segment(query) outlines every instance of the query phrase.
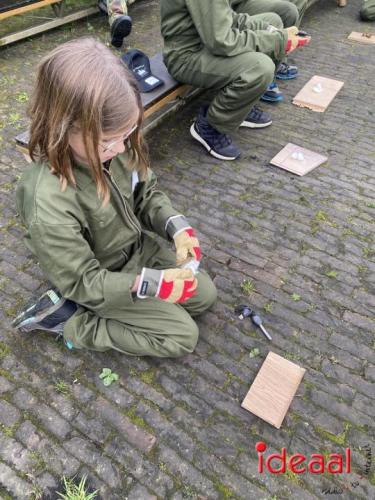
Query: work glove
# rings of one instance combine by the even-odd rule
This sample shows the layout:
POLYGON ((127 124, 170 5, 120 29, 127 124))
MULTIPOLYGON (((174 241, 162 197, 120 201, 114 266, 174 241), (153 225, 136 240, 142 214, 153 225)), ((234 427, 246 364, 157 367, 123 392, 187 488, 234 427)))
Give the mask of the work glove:
POLYGON ((168 218, 166 225, 166 232, 174 241, 176 249, 176 262, 177 266, 182 266, 192 259, 198 262, 200 261, 202 257, 198 239, 197 238, 194 230, 183 215, 179 215, 168 218))
POLYGON ((311 38, 310 36, 298 36, 299 30, 296 26, 288 27, 285 31, 287 32, 288 38, 285 50, 287 55, 288 54, 298 48, 308 44, 310 42, 311 38))
POLYGON ((147 268, 143 268, 141 274, 137 292, 137 296, 140 298, 155 297, 170 303, 180 303, 185 301, 194 295, 197 285, 197 281, 192 270, 188 269, 173 269, 159 270, 147 268))

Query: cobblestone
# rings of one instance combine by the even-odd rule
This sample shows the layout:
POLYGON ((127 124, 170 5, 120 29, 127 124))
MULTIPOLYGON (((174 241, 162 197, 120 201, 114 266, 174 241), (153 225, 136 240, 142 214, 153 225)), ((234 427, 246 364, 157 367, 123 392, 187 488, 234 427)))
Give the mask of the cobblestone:
MULTIPOLYGON (((56 500, 56 490, 62 491, 62 477, 88 477, 89 491, 99 490, 101 500, 259 499, 266 500, 325 498, 324 489, 343 488, 340 500, 375 499, 374 463, 366 475, 366 445, 375 453, 374 401, 375 397, 374 332, 375 283, 374 230, 375 198, 374 93, 373 78, 375 55, 371 46, 350 44, 345 38, 351 31, 374 30, 374 26, 358 22, 359 0, 350 0, 346 9, 337 9, 335 1, 321 0, 307 14, 303 27, 313 36, 311 45, 290 58, 300 66, 299 79, 280 83, 286 101, 271 109, 274 124, 268 130, 240 130, 233 137, 244 153, 240 159, 230 164, 211 158, 187 132, 200 105, 211 97, 204 94, 167 119, 148 135, 151 162, 162 188, 197 229, 204 256, 203 263, 219 289, 218 303, 199 319, 200 339, 195 352, 179 360, 126 357, 117 352, 69 352, 49 334, 39 332, 20 336, 9 325, 19 307, 47 286, 44 276, 22 240, 23 232, 15 207, 14 192, 18 177, 27 166, 14 147, 14 135, 27 128, 26 105, 16 99, 19 92, 30 94, 36 64, 45 53, 63 41, 90 33, 109 44, 109 30, 106 18, 98 15, 2 49, 0 57, 0 297, 0 498, 56 500), (239 407, 269 349, 304 367, 307 372, 279 431, 239 407), (259 474, 255 442, 266 442, 268 453, 279 453, 284 446, 288 454, 341 453, 349 446, 352 453, 352 473, 347 475, 259 474), (293 97, 314 74, 345 80, 345 86, 323 115, 291 105, 293 97), (328 162, 301 179, 269 165, 269 160, 289 141, 328 155, 328 162), (238 303, 247 303, 259 311, 274 341, 270 344, 250 322, 237 319, 232 310, 238 303), (119 381, 106 388, 98 377, 104 366, 119 374, 119 381), (254 289, 247 295, 240 284, 250 279, 254 289), (256 358, 248 357, 255 346, 260 352, 256 358)), ((135 26, 126 43, 152 55, 161 50, 158 0, 139 0, 130 10, 135 26)))

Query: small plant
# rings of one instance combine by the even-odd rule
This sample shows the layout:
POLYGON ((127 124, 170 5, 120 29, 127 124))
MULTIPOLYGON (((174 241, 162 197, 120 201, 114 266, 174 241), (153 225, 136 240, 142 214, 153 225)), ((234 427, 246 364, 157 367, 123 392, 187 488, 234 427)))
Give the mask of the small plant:
POLYGON ((265 312, 270 313, 272 309, 272 303, 268 303, 264 305, 263 308, 265 312))
POLYGON ((260 353, 259 349, 257 348, 255 348, 250 351, 249 356, 251 358, 253 358, 259 355, 260 353))
POLYGON ((29 96, 28 96, 27 92, 19 92, 16 96, 16 100, 19 102, 27 102, 29 100, 29 96))
POLYGON ((118 380, 119 378, 118 374, 113 372, 112 371, 111 369, 107 368, 103 368, 101 373, 99 376, 99 378, 103 380, 103 384, 106 386, 110 386, 112 383, 113 382, 118 380))
POLYGON ((98 489, 89 494, 86 490, 86 481, 87 477, 83 476, 79 483, 80 484, 76 484, 73 479, 67 479, 64 475, 63 480, 65 492, 61 493, 62 492, 56 492, 58 496, 64 500, 94 500, 97 496, 98 489))
POLYGON ((295 293, 294 292, 291 296, 294 302, 295 301, 299 301, 301 298, 301 296, 299 294, 295 293))
POLYGON ((54 387, 56 391, 62 394, 67 394, 69 391, 69 387, 63 380, 59 380, 55 383, 54 387))
POLYGON ((12 124, 14 124, 20 120, 21 116, 19 113, 10 113, 9 116, 9 122, 12 124))
POLYGON ((251 279, 247 279, 249 280, 243 280, 243 282, 241 284, 241 289, 244 294, 249 296, 250 295, 256 291, 255 285, 251 279))
POLYGON ((337 271, 331 270, 329 271, 328 271, 325 273, 327 277, 332 278, 336 278, 337 276, 337 271))

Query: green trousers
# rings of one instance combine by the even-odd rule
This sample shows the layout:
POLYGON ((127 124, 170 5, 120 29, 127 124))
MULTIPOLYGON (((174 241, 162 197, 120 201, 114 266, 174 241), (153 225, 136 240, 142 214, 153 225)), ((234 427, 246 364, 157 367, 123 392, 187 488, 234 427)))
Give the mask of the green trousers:
POLYGON ((365 0, 362 7, 360 11, 360 15, 363 21, 375 21, 375 0, 365 0))
POLYGON ((307 8, 309 4, 309 0, 288 0, 289 2, 293 3, 296 7, 298 11, 298 19, 296 23, 294 24, 297 26, 299 26, 301 22, 307 8))
MULTIPOLYGON (((197 274, 198 284, 196 295, 181 304, 171 304, 156 298, 138 299, 135 295, 133 304, 126 309, 124 308, 117 314, 113 312, 113 318, 103 318, 80 306, 75 314, 67 321, 64 330, 64 338, 72 343, 74 348, 85 348, 98 351, 113 349, 129 355, 167 357, 176 357, 184 355, 193 351, 196 345, 199 333, 198 328, 191 316, 199 315, 207 309, 215 302, 217 294, 215 286, 205 271, 201 271, 197 274)), ((140 266, 163 269, 175 267, 176 258, 174 253, 168 249, 163 248, 153 239, 146 237, 144 260, 140 266)))
POLYGON ((308 0, 230 0, 231 9, 239 13, 248 13, 250 16, 267 13, 275 13, 280 17, 285 28, 296 25, 298 21, 299 17, 298 5, 296 6, 291 4, 301 4, 308 0))
MULTIPOLYGON (((270 46, 267 53, 253 52, 245 52, 231 57, 215 56, 206 47, 199 51, 182 55, 166 62, 169 71, 176 80, 200 88, 218 90, 208 109, 207 118, 211 126, 223 133, 230 134, 238 128, 252 107, 258 100, 274 77, 275 69, 275 61, 281 60, 283 54, 274 53, 274 47, 270 46)), ((252 16, 252 28, 258 22, 264 26, 264 21, 278 28, 283 28, 282 20, 277 14, 270 13, 252 16)))

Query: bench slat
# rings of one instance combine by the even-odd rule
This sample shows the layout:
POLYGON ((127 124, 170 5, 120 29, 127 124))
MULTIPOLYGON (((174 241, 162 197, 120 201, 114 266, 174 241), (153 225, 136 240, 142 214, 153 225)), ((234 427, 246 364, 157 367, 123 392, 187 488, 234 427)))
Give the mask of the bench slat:
POLYGON ((19 14, 20 14, 52 4, 61 3, 62 0, 40 0, 42 1, 32 2, 33 3, 27 2, 27 4, 25 5, 17 7, 19 8, 13 8, 12 6, 11 10, 7 10, 4 12, 0 12, 0 20, 19 14))

